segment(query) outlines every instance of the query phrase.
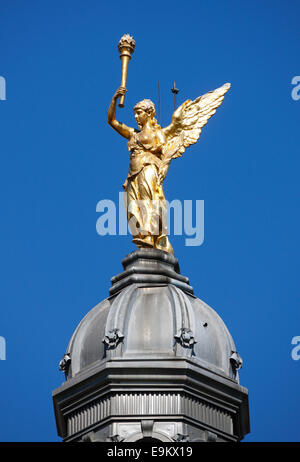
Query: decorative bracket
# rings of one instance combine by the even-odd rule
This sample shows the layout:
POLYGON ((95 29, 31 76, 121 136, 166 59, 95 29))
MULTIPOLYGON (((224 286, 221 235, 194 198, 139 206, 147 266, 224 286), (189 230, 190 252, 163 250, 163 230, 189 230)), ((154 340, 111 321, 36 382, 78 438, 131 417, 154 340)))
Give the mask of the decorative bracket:
POLYGON ((64 372, 67 376, 68 372, 71 362, 71 358, 70 353, 66 353, 63 357, 59 363, 59 370, 64 372))
POLYGON ((120 442, 124 440, 125 439, 121 437, 117 434, 113 435, 109 437, 107 437, 107 442, 116 442, 114 443, 120 442))
POLYGON ((236 351, 232 351, 232 353, 230 357, 230 361, 234 372, 240 369, 242 369, 241 368, 243 364, 242 358, 240 356, 236 351))
POLYGON ((117 328, 114 328, 106 332, 103 342, 106 346, 108 349, 112 349, 116 347, 119 343, 119 342, 123 341, 124 336, 121 331, 117 328))
POLYGON ((192 348, 195 343, 197 343, 194 338, 193 333, 189 328, 182 328, 180 329, 179 329, 176 335, 174 335, 175 338, 183 347, 188 348, 192 348))
POLYGON ((180 442, 187 442, 189 441, 189 437, 186 433, 186 435, 182 434, 178 434, 180 433, 176 434, 174 438, 173 439, 174 441, 182 443, 180 442))

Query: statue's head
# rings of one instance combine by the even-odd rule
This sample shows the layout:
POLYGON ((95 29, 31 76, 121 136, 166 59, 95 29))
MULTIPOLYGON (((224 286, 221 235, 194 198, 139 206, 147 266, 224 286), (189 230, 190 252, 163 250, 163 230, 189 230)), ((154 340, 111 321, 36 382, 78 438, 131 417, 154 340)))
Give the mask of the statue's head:
POLYGON ((151 119, 156 122, 154 118, 155 114, 156 114, 155 107, 154 103, 149 99, 145 99, 136 104, 134 108, 135 118, 140 129, 141 128, 146 124, 146 122, 150 119, 151 119))

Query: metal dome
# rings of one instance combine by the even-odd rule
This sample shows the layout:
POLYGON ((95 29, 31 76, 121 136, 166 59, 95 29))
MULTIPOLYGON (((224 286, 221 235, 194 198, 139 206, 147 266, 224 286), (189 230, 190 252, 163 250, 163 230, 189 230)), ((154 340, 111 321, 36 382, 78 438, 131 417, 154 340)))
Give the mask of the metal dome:
POLYGON ((187 278, 180 274, 177 258, 165 252, 151 249, 140 249, 128 255, 123 261, 124 272, 112 278, 112 285, 109 297, 94 307, 83 319, 72 336, 64 359, 61 363, 61 368, 65 370, 68 380, 90 369, 97 363, 115 358, 152 360, 158 358, 170 361, 185 358, 204 368, 208 367, 216 373, 238 382, 237 370, 241 365, 241 360, 237 353, 233 340, 223 321, 212 308, 195 296, 187 278))
POLYGON ((248 391, 239 384, 237 371, 242 364, 231 336, 223 322, 216 312, 193 294, 188 278, 181 275, 177 259, 164 251, 153 249, 139 249, 126 257, 122 262, 125 271, 112 278, 109 297, 93 308, 84 318, 74 332, 60 366, 66 376, 66 381, 57 389, 52 392, 58 431, 65 441, 133 442, 150 438, 165 442, 180 441, 240 441, 249 430, 248 391))

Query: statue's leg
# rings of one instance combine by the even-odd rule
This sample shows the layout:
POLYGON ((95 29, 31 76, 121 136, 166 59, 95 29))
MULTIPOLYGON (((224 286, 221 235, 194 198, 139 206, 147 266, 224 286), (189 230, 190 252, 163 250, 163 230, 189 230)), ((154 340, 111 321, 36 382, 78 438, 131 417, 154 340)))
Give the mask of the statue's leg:
POLYGON ((142 228, 141 232, 146 236, 151 236, 154 238, 159 235, 160 231, 159 227, 160 225, 160 216, 159 203, 157 195, 157 188, 158 178, 156 166, 151 164, 144 167, 143 171, 138 175, 138 183, 140 199, 140 208, 142 220, 142 228))
POLYGON ((155 166, 151 164, 144 167, 143 171, 139 174, 137 179, 139 196, 141 200, 141 205, 140 209, 142 228, 140 234, 144 234, 143 241, 147 246, 151 241, 151 245, 155 248, 171 253, 173 253, 173 249, 168 238, 168 220, 165 196, 161 185, 159 185, 157 170, 155 166))
POLYGON ((127 213, 127 217, 131 234, 132 234, 133 238, 132 242, 139 247, 153 247, 153 238, 149 232, 147 228, 147 224, 144 223, 145 218, 145 214, 144 209, 146 206, 144 199, 141 195, 141 184, 143 181, 143 170, 135 177, 129 180, 128 183, 126 193, 127 205, 126 203, 127 213))
POLYGON ((133 242, 139 247, 153 247, 170 253, 174 253, 172 247, 168 239, 167 216, 166 203, 163 191, 161 186, 159 186, 157 170, 155 166, 151 164, 144 167, 142 171, 133 178, 128 181, 127 190, 127 216, 131 233, 133 236, 133 242))
POLYGON ((172 246, 168 238, 168 212, 166 204, 166 201, 162 185, 159 185, 157 189, 157 200, 159 204, 159 234, 155 240, 155 248, 174 254, 172 246))

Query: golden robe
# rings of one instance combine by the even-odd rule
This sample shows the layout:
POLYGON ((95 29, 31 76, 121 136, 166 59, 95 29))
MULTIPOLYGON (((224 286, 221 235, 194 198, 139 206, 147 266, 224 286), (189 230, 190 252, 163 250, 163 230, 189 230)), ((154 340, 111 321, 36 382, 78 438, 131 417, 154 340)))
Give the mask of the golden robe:
POLYGON ((130 163, 128 176, 123 186, 125 190, 125 204, 130 231, 133 236, 133 242, 139 247, 152 247, 173 253, 172 247, 168 239, 167 214, 166 202, 161 182, 159 178, 159 172, 161 164, 161 153, 162 145, 154 145, 146 148, 137 138, 137 134, 134 134, 128 143, 128 148, 130 152, 130 163))

